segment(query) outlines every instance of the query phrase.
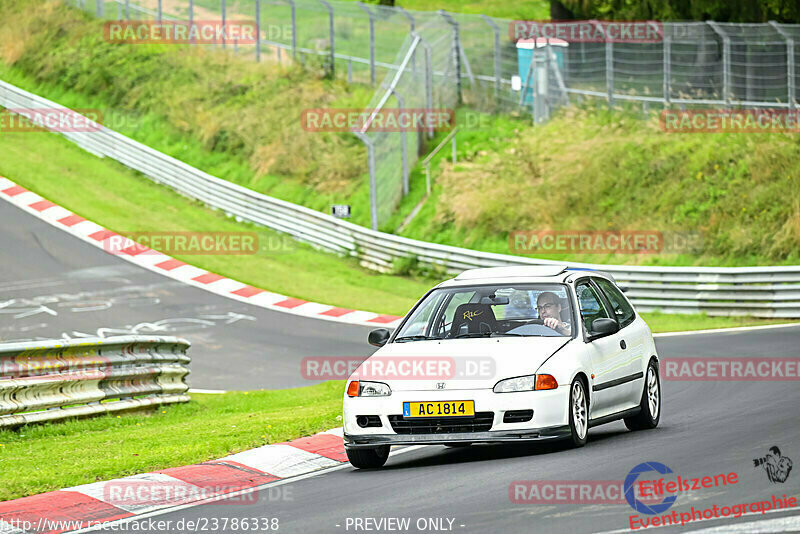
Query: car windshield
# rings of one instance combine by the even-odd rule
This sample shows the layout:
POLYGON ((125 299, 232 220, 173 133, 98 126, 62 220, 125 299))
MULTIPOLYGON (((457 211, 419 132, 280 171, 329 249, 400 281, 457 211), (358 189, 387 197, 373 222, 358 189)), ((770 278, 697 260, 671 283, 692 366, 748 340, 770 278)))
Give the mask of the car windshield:
POLYGON ((472 337, 531 336, 572 336, 572 311, 565 284, 500 284, 495 285, 479 285, 437 289, 431 292, 416 308, 395 337, 394 342, 406 342, 430 339, 450 339, 472 337))

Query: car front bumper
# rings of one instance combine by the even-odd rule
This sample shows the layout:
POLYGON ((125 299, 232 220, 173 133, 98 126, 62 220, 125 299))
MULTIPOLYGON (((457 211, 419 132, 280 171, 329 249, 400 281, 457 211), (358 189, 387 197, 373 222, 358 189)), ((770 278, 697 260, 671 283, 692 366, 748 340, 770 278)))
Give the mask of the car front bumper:
POLYGON ((387 397, 344 397, 344 439, 346 448, 367 448, 385 445, 447 444, 462 443, 501 443, 550 440, 569 437, 568 410, 569 385, 550 390, 495 394, 492 390, 409 391, 396 391, 387 397), (402 414, 402 402, 449 401, 456 400, 474 400, 476 412, 493 412, 492 427, 487 431, 427 433, 399 433, 394 430, 389 417, 402 414), (530 421, 516 423, 504 422, 505 411, 533 409, 533 417, 530 421), (361 415, 378 415, 382 426, 363 428, 357 425, 356 418, 361 415))
POLYGON ((560 426, 536 430, 473 432, 467 433, 402 435, 396 434, 377 434, 356 436, 344 435, 345 447, 349 449, 360 448, 371 448, 383 445, 440 445, 462 443, 500 443, 553 440, 565 438, 570 435, 570 426, 560 426))

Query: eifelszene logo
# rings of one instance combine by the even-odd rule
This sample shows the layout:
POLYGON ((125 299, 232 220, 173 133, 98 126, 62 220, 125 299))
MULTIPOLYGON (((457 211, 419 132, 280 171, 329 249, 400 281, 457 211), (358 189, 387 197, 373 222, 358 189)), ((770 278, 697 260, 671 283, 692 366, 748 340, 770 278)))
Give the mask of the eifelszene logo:
POLYGON ((634 485, 640 474, 655 471, 660 474, 668 474, 674 472, 667 466, 658 462, 644 462, 634 467, 627 476, 624 482, 624 494, 627 501, 632 508, 638 512, 650 515, 656 515, 664 513, 674 504, 677 499, 677 495, 671 495, 664 498, 660 503, 652 504, 647 504, 638 499, 634 492, 634 485))
POLYGON ((776 446, 772 446, 764 457, 753 459, 754 467, 763 467, 767 474, 767 476, 772 483, 783 483, 787 480, 793 465, 791 459, 781 455, 780 449, 776 446))

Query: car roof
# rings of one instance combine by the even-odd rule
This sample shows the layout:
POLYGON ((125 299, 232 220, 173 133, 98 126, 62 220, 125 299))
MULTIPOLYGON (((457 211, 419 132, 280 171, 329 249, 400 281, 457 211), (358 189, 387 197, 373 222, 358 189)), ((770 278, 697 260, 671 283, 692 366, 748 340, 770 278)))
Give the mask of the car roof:
POLYGON ((441 283, 438 287, 448 287, 479 284, 484 283, 563 283, 570 279, 584 274, 599 275, 614 282, 613 277, 607 273, 585 268, 573 268, 566 265, 532 265, 530 266, 510 266, 474 269, 467 270, 461 273, 454 278, 441 283))

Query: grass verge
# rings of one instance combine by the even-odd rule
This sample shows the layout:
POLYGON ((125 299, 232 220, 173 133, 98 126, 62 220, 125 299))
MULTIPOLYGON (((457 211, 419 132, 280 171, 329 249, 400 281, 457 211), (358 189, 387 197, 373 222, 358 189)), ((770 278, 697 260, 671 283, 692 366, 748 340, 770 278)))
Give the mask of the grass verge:
MULTIPOLYGON (((86 218, 119 233, 139 231, 258 231, 262 239, 287 240, 275 232, 236 221, 172 191, 111 160, 97 158, 56 134, 42 132, 0 133, 0 152, 6 156, 0 161, 0 174, 86 218)), ((431 287, 439 281, 430 278, 381 274, 361 268, 356 260, 318 251, 306 245, 293 242, 286 249, 261 250, 255 255, 175 256, 183 261, 251 285, 290 296, 347 308, 402 315, 431 287)), ((764 320, 749 318, 708 317, 701 315, 643 314, 655 332, 780 323, 786 320, 764 320)))
POLYGON ((287 390, 232 392, 221 394, 193 394, 189 403, 121 415, 72 420, 51 424, 26 426, 16 430, 0 430, 0 473, 8 474, 0 488, 0 501, 8 500, 88 483, 211 460, 267 444, 282 442, 340 426, 341 403, 344 381, 331 381, 319 385, 287 390))

